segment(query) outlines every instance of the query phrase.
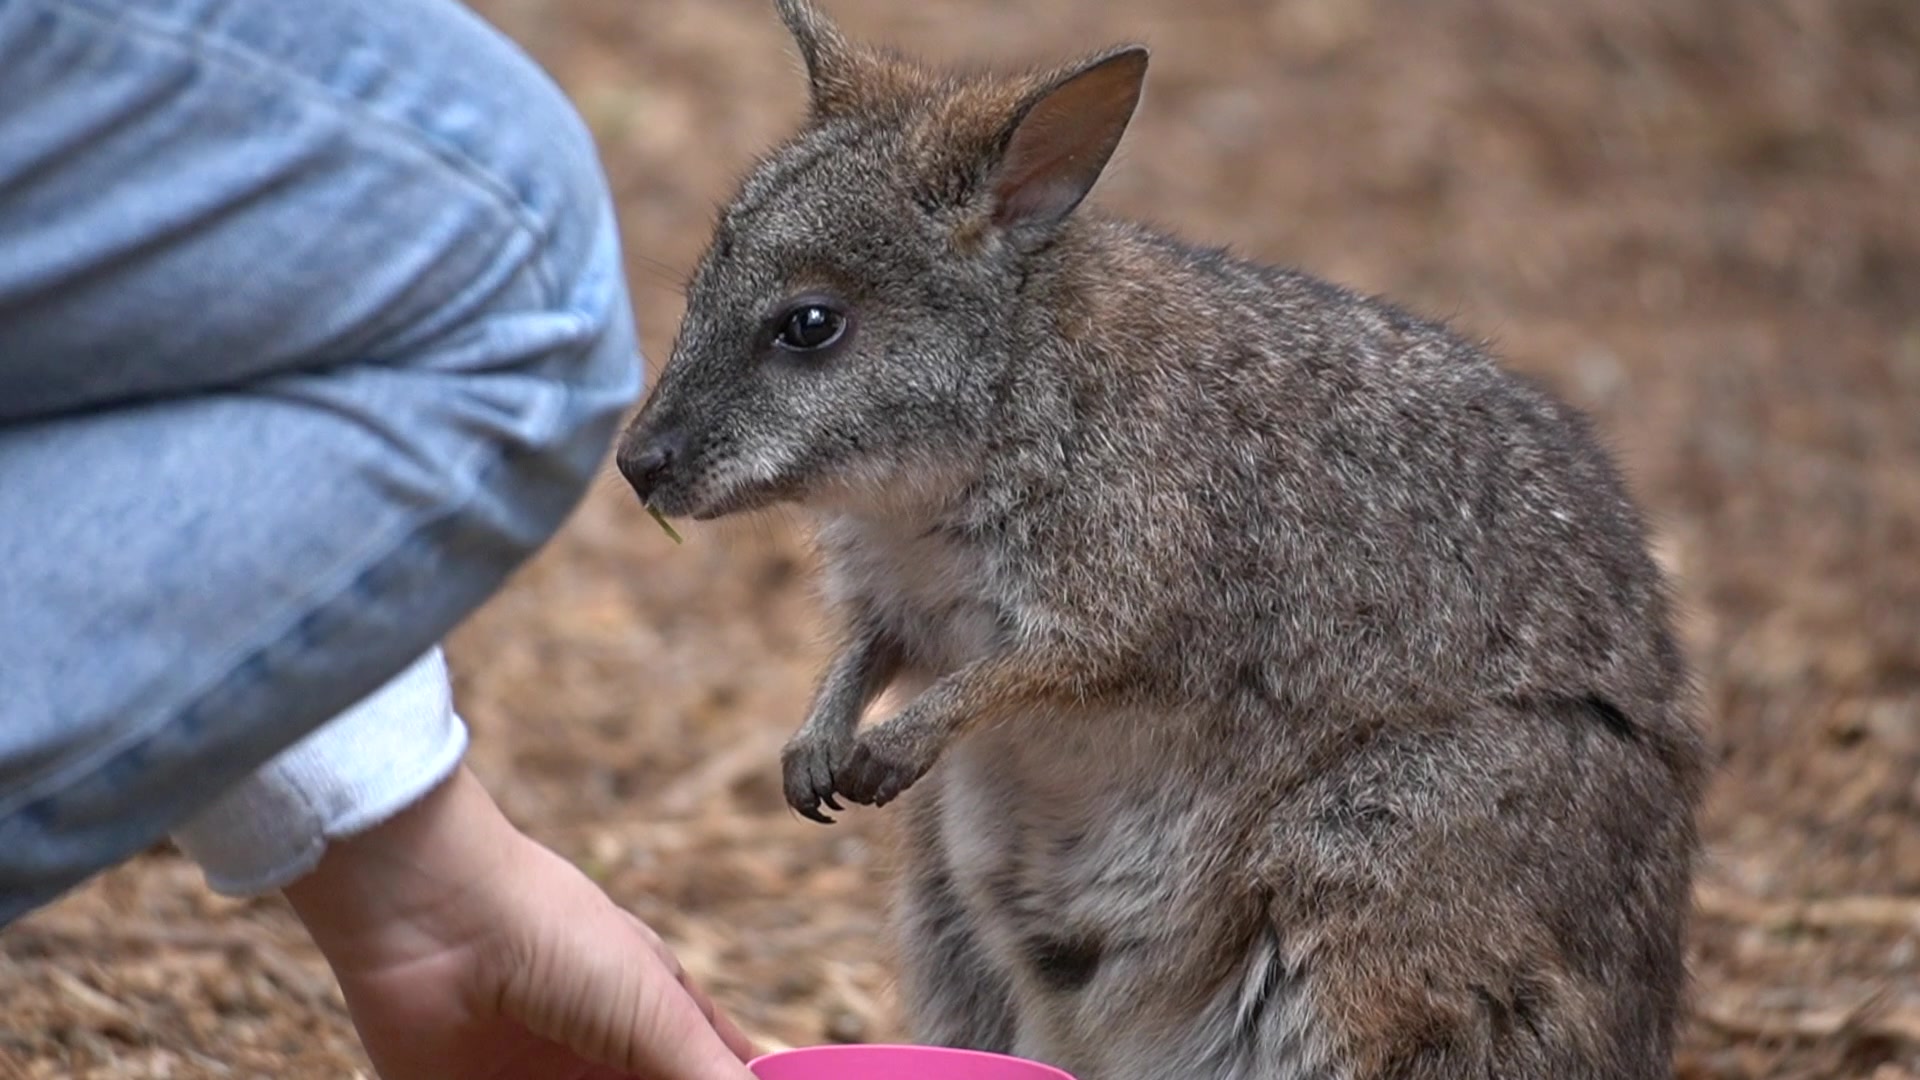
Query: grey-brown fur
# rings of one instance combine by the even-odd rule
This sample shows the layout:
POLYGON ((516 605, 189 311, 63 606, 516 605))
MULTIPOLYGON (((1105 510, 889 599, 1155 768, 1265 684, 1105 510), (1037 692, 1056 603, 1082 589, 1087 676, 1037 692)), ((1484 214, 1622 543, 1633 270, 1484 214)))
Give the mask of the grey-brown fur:
POLYGON ((812 511, 846 638, 784 760, 788 799, 804 814, 908 794, 910 864, 899 903, 905 994, 916 1038, 1049 1059, 1086 1080, 1326 1078, 1637 1080, 1669 1076, 1704 756, 1663 587, 1635 510, 1601 447, 1576 413, 1440 326, 1305 275, 1190 246, 1080 206, 1134 110, 1146 53, 1122 48, 1049 73, 944 75, 851 43, 802 0, 777 0, 807 59, 814 102, 805 128, 747 178, 695 274, 676 352, 618 456, 642 498, 665 514, 713 517, 786 501, 812 511), (852 316, 845 333, 814 353, 773 344, 792 299, 806 294, 852 316), (861 712, 890 684, 913 692, 898 715, 856 733, 861 712))

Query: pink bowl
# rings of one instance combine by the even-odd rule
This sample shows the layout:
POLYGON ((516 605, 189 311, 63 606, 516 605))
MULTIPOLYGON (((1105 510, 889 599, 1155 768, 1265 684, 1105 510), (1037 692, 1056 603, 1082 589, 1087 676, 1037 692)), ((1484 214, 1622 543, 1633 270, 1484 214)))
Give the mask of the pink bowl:
POLYGON ((748 1064, 758 1080, 1075 1080, 1070 1074, 1043 1064, 1014 1057, 957 1049, 902 1045, 858 1044, 806 1047, 766 1054, 748 1064))

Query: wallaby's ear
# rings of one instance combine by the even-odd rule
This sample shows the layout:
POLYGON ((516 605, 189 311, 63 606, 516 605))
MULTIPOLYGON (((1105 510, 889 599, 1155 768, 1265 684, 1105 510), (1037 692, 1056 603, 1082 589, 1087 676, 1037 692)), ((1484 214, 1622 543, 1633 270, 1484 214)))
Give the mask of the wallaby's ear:
POLYGON ((783 21, 793 36, 805 62, 810 84, 813 110, 819 115, 829 114, 852 99, 857 89, 855 82, 856 51, 830 19, 807 0, 774 0, 783 21))
POLYGON ((1027 99, 1011 123, 1001 158, 992 178, 995 223, 1006 228, 1045 227, 1064 219, 1089 193, 1117 147, 1139 101, 1150 54, 1144 46, 1132 45, 1112 50, 1056 78, 1027 99))

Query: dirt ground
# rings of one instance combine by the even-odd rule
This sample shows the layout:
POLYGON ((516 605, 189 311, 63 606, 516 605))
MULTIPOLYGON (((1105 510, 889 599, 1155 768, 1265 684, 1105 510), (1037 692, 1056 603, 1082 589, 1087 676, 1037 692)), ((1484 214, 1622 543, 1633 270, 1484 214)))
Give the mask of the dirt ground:
MULTIPOLYGON (((1907 0, 929 0, 832 0, 847 28, 933 56, 1020 62, 1138 38, 1156 50, 1140 118, 1096 198, 1189 234, 1401 299, 1493 341, 1512 365, 1544 376, 1601 420, 1659 526, 1661 555, 1679 577, 1720 761, 1705 822, 1712 856, 1698 890, 1695 1005, 1679 1063, 1683 1078, 1920 1077, 1920 200, 1920 3, 1907 0)), ((800 717, 822 643, 805 541, 787 520, 688 529, 684 547, 666 541, 609 473, 557 541, 457 635, 451 651, 479 768, 515 820, 571 857, 667 936, 728 1009, 769 1046, 898 1036, 884 927, 887 814, 867 812, 829 830, 788 814, 778 796, 777 746, 800 717)), ((180 858, 159 850, 113 872, 0 936, 0 1077, 369 1076, 325 971, 278 900, 240 904, 212 897, 180 858)), ((651 362, 665 359, 679 310, 676 283, 700 248, 712 209, 753 154, 787 130, 800 111, 798 64, 765 0, 488 0, 480 8, 553 70, 597 131, 623 210, 634 296, 651 362)))

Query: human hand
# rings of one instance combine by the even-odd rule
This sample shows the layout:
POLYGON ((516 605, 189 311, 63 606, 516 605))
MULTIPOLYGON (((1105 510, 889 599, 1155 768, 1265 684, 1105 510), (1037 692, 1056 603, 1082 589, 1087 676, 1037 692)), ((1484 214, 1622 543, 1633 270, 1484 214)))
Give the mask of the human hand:
POLYGON ((340 981, 354 1024, 382 1080, 615 1080, 751 1080, 743 1062, 754 1052, 742 1034, 691 981, 657 935, 611 900, 571 864, 514 829, 464 766, 439 788, 383 825, 333 845, 315 870, 284 890, 340 981))

